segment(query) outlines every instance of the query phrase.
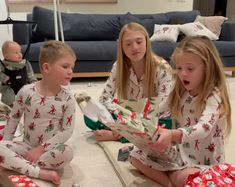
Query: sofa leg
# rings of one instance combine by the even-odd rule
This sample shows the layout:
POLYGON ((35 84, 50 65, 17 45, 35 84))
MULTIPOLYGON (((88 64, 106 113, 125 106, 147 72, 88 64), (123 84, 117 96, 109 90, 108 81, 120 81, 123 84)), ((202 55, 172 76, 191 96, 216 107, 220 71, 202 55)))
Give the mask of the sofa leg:
POLYGON ((232 71, 232 77, 235 77, 235 71, 232 71))
POLYGON ((224 70, 227 71, 231 72, 233 74, 230 76, 235 77, 235 67, 224 67, 224 70))

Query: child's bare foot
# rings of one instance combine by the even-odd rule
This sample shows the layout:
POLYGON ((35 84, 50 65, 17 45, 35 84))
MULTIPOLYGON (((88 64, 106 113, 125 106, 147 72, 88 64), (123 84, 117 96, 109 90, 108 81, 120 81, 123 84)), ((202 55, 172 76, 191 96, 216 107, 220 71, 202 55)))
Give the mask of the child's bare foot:
POLYGON ((53 183, 57 186, 61 185, 60 184, 60 177, 56 171, 50 170, 41 169, 39 174, 39 178, 44 180, 49 181, 53 183))
POLYGON ((106 130, 102 129, 103 130, 96 130, 94 133, 95 137, 97 141, 116 141, 120 139, 121 137, 119 134, 110 130, 106 130))

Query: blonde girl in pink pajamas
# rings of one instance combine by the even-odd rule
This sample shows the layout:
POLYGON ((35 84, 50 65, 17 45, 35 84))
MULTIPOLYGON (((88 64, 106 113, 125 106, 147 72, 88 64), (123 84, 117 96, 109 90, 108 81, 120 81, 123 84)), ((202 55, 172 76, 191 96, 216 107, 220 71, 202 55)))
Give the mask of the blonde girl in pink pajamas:
POLYGON ((183 161, 182 169, 176 170, 166 166, 167 164, 158 160, 152 160, 146 155, 139 150, 135 150, 131 153, 130 162, 139 170, 144 174, 164 186, 173 186, 182 187, 186 182, 189 175, 215 164, 220 164, 225 162, 224 144, 224 137, 230 133, 231 129, 231 108, 222 63, 219 54, 212 41, 205 37, 199 36, 194 37, 187 37, 179 43, 173 54, 172 59, 176 67, 176 80, 175 85, 166 103, 165 108, 161 108, 162 111, 170 110, 173 122, 176 126, 175 129, 159 129, 160 138, 150 146, 160 152, 164 152, 174 142, 178 143, 178 148, 183 161))
POLYGON ((73 156, 71 148, 64 143, 71 137, 74 128, 74 124, 76 103, 74 96, 70 91, 61 86, 67 86, 72 77, 74 65, 76 57, 74 52, 67 44, 57 41, 47 41, 41 49, 40 54, 40 66, 42 75, 42 79, 40 81, 24 86, 18 93, 16 99, 6 126, 4 130, 3 141, 0 142, 0 166, 4 168, 16 171, 22 174, 52 182, 56 185, 60 185, 60 178, 56 170, 62 168, 72 160, 73 156), (24 120, 24 134, 23 141, 14 141, 13 138, 16 128, 22 116, 24 120))

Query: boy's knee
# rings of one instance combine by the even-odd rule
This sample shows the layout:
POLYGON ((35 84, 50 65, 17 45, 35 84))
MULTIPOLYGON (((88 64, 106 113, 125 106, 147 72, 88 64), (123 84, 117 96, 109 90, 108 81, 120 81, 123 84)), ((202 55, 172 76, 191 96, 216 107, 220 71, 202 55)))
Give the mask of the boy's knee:
POLYGON ((169 175, 170 181, 171 179, 172 184, 175 184, 173 185, 178 187, 179 186, 183 186, 184 183, 183 182, 184 175, 183 171, 177 171, 173 172, 173 173, 169 175))
MULTIPOLYGON (((69 152, 69 154, 67 156, 67 161, 69 164, 72 160, 74 156, 73 155, 73 151, 69 152)), ((71 148, 71 150, 72 150, 72 149, 71 148)))
POLYGON ((66 147, 66 148, 63 154, 64 156, 64 163, 67 164, 68 164, 72 161, 73 157, 73 151, 71 147, 67 146, 66 147))

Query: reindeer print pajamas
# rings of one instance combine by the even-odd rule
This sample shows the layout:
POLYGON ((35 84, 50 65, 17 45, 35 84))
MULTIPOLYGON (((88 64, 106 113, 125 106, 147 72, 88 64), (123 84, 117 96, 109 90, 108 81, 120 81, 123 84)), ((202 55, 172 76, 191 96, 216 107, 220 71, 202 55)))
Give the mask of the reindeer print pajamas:
MULTIPOLYGON (((209 98, 205 98, 205 107, 202 113, 198 113, 195 105, 196 96, 191 96, 188 91, 183 95, 181 102, 181 110, 180 112, 182 117, 179 117, 178 122, 178 127, 182 132, 182 142, 178 145, 179 151, 183 161, 185 167, 195 167, 193 166, 204 168, 210 165, 225 163, 224 146, 224 129, 226 122, 225 116, 221 118, 220 113, 221 102, 220 95, 216 88, 209 98)), ((163 170, 170 170, 173 168, 167 166, 167 164, 161 161, 158 163, 153 161, 149 158, 144 153, 134 149, 130 155, 134 157, 150 167, 154 168, 158 171, 161 166, 163 170)), ((170 106, 164 105, 164 110, 170 106)))
MULTIPOLYGON (((163 63, 166 68, 160 67, 157 66, 154 84, 155 97, 157 97, 162 101, 167 98, 170 92, 172 83, 172 77, 171 72, 169 72, 170 67, 168 63, 163 59, 161 59, 163 63)), ((110 77, 106 83, 104 90, 100 98, 100 102, 106 106, 109 111, 113 112, 115 109, 115 105, 112 104, 112 100, 114 96, 116 91, 116 87, 115 83, 116 79, 116 62, 113 66, 110 77)), ((139 99, 144 97, 144 77, 143 77, 139 80, 138 80, 133 68, 131 66, 130 68, 130 74, 129 78, 127 82, 127 98, 130 99, 139 99)))
POLYGON ((55 96, 43 96, 37 91, 36 84, 32 83, 23 87, 18 94, 10 116, 7 125, 4 130, 4 140, 0 142, 0 166, 12 170, 37 178, 39 175, 40 168, 49 169, 59 169, 63 167, 72 160, 73 156, 71 148, 64 143, 71 137, 74 128, 74 124, 76 103, 74 96, 67 90, 61 87, 61 91, 55 96), (32 163, 24 158, 26 153, 33 148, 40 145, 44 146, 44 153, 41 155, 36 163, 32 163), (24 132, 23 141, 12 141, 15 131, 20 120, 23 115, 24 123, 24 132))

